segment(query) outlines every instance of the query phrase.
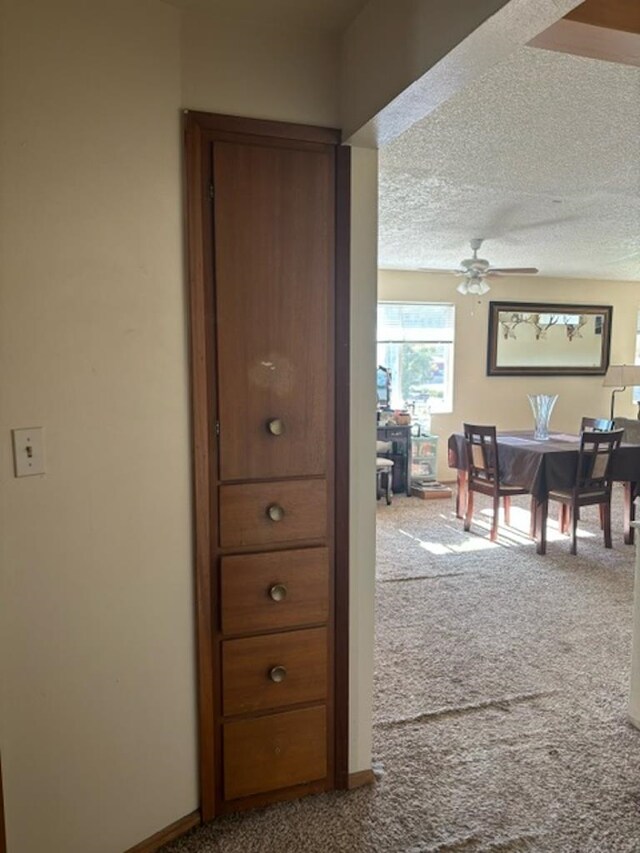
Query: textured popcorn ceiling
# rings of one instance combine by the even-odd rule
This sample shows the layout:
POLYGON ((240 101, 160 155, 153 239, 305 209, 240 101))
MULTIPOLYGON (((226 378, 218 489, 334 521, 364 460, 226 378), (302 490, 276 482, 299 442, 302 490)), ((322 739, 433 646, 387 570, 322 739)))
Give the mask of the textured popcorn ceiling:
POLYGON ((308 27, 329 30, 340 30, 348 26, 366 4, 367 0, 291 0, 217 0, 164 0, 171 5, 181 8, 206 10, 214 12, 231 13, 237 16, 292 26, 308 27))
POLYGON ((479 254, 498 266, 537 266, 541 275, 630 280, 640 279, 640 68, 525 47, 380 151, 380 267, 454 269, 468 255, 471 237, 487 238, 479 254))

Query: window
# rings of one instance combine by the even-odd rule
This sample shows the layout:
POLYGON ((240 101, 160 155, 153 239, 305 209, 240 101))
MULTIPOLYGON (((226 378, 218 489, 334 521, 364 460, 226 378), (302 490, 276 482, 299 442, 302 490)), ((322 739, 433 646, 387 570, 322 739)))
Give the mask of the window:
POLYGON ((438 413, 452 411, 453 379, 454 310, 453 304, 434 303, 378 302, 377 351, 378 365, 391 370, 391 408, 398 409, 410 407, 418 419, 427 412, 438 413))

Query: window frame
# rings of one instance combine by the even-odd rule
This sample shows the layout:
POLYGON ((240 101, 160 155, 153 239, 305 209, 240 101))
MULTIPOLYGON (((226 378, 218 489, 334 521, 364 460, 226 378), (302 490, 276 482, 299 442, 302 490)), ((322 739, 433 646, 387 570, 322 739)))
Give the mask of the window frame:
MULTIPOLYGON (((378 348, 382 345, 410 346, 415 345, 440 346, 449 348, 449 354, 445 361, 444 394, 441 408, 435 407, 432 402, 428 410, 431 415, 452 414, 454 410, 454 400, 455 384, 454 380, 455 364, 456 306, 454 302, 443 301, 408 300, 390 299, 377 299, 376 356, 379 361, 378 348), (379 313, 381 305, 388 305, 448 308, 451 312, 451 327, 444 327, 450 332, 450 336, 447 340, 442 337, 422 338, 413 340, 397 339, 389 337, 381 339, 379 335, 379 313)), ((406 402, 411 403, 410 397, 406 402)))

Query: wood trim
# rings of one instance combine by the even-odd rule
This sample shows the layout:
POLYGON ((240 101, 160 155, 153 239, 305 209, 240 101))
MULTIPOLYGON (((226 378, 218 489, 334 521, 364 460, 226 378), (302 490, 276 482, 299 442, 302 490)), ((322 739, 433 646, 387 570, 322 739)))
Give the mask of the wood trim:
POLYGON ((186 111, 194 124, 203 130, 224 132, 236 135, 241 134, 252 136, 262 136, 308 142, 336 145, 340 143, 341 132, 336 129, 274 121, 248 118, 228 115, 212 114, 196 111, 186 111))
POLYGON ((375 783, 375 776, 372 769, 368 769, 366 770, 360 771, 349 774, 348 779, 348 789, 351 790, 375 783))
POLYGON ((529 41, 529 46, 559 52, 633 66, 640 67, 640 36, 636 34, 582 23, 574 20, 561 19, 529 41))
POLYGON ((640 5, 637 0, 586 0, 565 15, 564 19, 623 32, 640 34, 640 5))
POLYGON ((206 821, 214 816, 215 790, 214 773, 213 688, 211 575, 209 561, 211 504, 209 458, 210 409, 207 377, 209 360, 208 345, 211 308, 206 285, 207 258, 210 254, 210 229, 205 229, 206 213, 205 208, 206 202, 203 191, 206 148, 199 125, 187 113, 185 121, 186 175, 187 248, 190 303, 191 375, 194 499, 195 574, 196 596, 196 622, 198 662, 199 770, 202 817, 206 821))
POLYGON ((125 851, 125 853, 154 853, 164 845, 179 838, 184 835, 192 829, 200 825, 201 821, 200 811, 195 811, 179 819, 153 835, 125 851))
POLYGON ((335 327, 335 575, 335 785, 342 789, 348 787, 349 716, 349 540, 350 392, 350 222, 351 148, 342 145, 336 152, 336 282, 335 327))

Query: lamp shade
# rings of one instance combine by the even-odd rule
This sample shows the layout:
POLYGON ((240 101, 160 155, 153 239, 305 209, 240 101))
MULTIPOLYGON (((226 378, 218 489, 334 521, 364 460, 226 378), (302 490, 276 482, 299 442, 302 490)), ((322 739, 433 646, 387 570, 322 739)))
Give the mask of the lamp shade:
POLYGON ((608 369, 603 382, 603 386, 608 387, 619 387, 640 386, 640 365, 629 365, 623 364, 621 365, 610 365, 608 369))

